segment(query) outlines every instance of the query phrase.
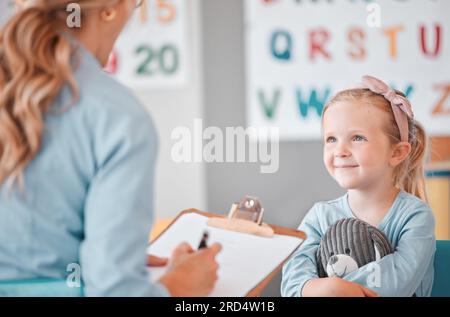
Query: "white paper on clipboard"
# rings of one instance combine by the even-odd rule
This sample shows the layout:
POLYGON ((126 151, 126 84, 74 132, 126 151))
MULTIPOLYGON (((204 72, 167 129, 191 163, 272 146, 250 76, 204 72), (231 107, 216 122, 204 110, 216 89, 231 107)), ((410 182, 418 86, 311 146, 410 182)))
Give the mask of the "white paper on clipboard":
MULTIPOLYGON (((243 297, 254 288, 281 264, 303 242, 302 238, 275 234, 272 238, 268 238, 211 227, 207 225, 208 217, 195 213, 187 213, 178 218, 160 237, 149 246, 147 253, 162 257, 170 257, 171 253, 181 242, 188 242, 193 248, 197 247, 204 231, 209 231, 209 245, 219 241, 223 248, 216 258, 219 264, 219 278, 213 291, 209 296, 216 297, 243 297)), ((152 281, 157 281, 167 268, 152 268, 148 268, 152 281)))

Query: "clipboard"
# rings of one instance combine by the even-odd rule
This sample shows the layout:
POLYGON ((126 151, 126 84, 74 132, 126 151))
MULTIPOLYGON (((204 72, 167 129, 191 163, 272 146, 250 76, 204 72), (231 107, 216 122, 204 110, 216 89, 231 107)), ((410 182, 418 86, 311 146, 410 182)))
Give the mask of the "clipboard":
MULTIPOLYGON (((284 227, 273 225, 267 225, 271 227, 275 235, 284 236, 288 236, 298 238, 302 240, 292 252, 267 275, 256 285, 248 292, 246 293, 245 297, 256 297, 260 296, 262 292, 267 286, 270 282, 281 270, 284 264, 297 249, 306 239, 306 235, 304 232, 291 228, 284 227)), ((179 219, 185 215, 191 214, 195 214, 209 218, 221 218, 225 219, 227 217, 225 215, 206 212, 195 209, 189 209, 181 212, 176 217, 165 230, 162 231, 151 243, 155 243, 164 236, 167 232, 179 219)))

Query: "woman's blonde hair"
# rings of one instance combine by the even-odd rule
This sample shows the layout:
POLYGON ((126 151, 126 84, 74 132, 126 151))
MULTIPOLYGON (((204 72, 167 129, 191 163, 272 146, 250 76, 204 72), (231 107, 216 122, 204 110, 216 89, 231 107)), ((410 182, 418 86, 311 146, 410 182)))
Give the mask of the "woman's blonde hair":
MULTIPOLYGON (((23 186, 22 176, 25 168, 40 150, 44 125, 44 116, 64 85, 68 85, 73 95, 73 104, 78 99, 79 93, 71 65, 74 49, 67 37, 63 35, 68 14, 66 9, 71 0, 38 0, 22 9, 13 16, 0 31, 0 185, 7 180, 11 184, 17 181, 23 186)), ((114 3, 120 0, 80 0, 76 2, 82 8, 98 8, 114 3)))
MULTIPOLYGON (((409 132, 408 141, 411 146, 411 151, 407 158, 394 169, 394 185, 419 198, 424 201, 428 201, 425 187, 424 170, 424 162, 427 143, 427 138, 426 133, 422 125, 417 121, 408 117, 408 122, 409 132)), ((383 96, 368 89, 348 89, 340 92, 328 101, 323 111, 322 117, 327 109, 334 104, 338 102, 353 101, 363 101, 369 105, 377 107, 389 115, 389 120, 384 126, 384 131, 389 137, 392 144, 396 144, 401 141, 400 132, 395 119, 390 102, 383 96)), ((406 97, 402 92, 396 91, 396 93, 406 97)))

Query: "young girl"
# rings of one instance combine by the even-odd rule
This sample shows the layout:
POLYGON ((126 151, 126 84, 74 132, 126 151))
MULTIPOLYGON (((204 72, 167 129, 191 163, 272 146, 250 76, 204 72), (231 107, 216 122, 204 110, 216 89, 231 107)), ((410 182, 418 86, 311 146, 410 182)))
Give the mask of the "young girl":
POLYGON ((402 93, 395 91, 381 81, 373 77, 365 76, 361 87, 341 91, 328 102, 323 113, 324 162, 328 171, 341 187, 347 189, 347 194, 335 200, 316 203, 304 218, 299 228, 307 234, 307 239, 283 268, 282 296, 430 296, 434 274, 433 265, 435 248, 434 219, 432 212, 426 202, 423 173, 423 164, 426 136, 422 127, 414 118, 410 103, 402 93), (377 261, 380 281, 376 287, 369 288, 368 283, 374 271, 365 266, 348 274, 344 277, 318 278, 316 255, 322 237, 330 226, 340 219, 356 217, 376 227, 385 233, 394 248, 395 252, 377 261))

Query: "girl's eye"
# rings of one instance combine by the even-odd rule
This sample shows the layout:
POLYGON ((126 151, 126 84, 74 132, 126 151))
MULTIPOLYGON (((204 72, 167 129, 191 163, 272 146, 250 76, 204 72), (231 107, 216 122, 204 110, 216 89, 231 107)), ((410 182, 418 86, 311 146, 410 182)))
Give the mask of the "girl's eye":
POLYGON ((367 141, 367 139, 363 136, 359 135, 355 135, 353 138, 353 141, 367 141))
POLYGON ((336 138, 334 137, 330 137, 332 136, 328 137, 326 140, 326 143, 332 143, 336 142, 336 138))

